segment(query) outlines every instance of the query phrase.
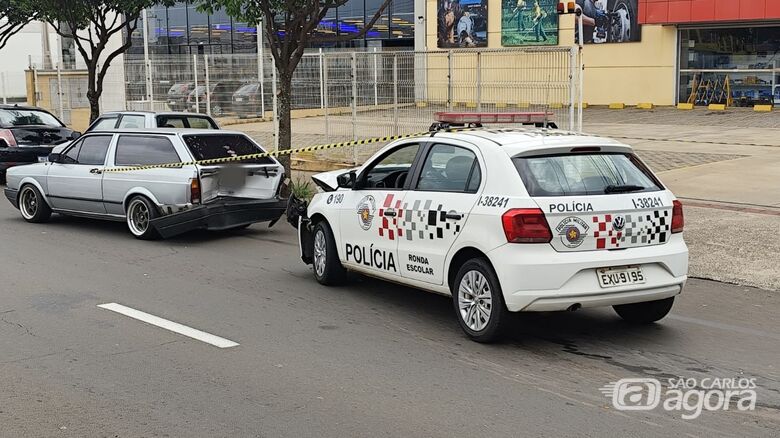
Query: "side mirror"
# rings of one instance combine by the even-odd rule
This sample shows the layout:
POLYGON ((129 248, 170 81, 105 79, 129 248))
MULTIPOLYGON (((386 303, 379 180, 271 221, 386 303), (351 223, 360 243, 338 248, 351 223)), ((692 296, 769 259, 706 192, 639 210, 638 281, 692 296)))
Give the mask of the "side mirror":
POLYGON ((48 161, 54 163, 59 162, 61 155, 60 153, 50 153, 48 156, 48 161))
POLYGON ((79 138, 82 135, 81 132, 76 131, 72 131, 72 132, 69 137, 71 140, 75 140, 79 138))
POLYGON ((337 184, 339 188, 351 188, 354 186, 356 178, 356 173, 354 170, 349 172, 342 174, 337 177, 337 184))

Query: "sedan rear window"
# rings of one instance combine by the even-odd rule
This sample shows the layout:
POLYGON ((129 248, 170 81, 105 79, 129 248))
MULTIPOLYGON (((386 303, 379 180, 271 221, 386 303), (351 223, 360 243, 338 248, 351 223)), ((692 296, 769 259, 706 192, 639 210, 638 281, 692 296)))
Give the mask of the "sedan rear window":
POLYGON ((60 127, 64 126, 57 118, 47 112, 33 109, 2 109, 0 112, 0 125, 5 126, 27 126, 32 125, 55 126, 60 127))
MULTIPOLYGON (((186 144, 195 159, 199 161, 211 159, 233 157, 263 153, 264 151, 245 136, 236 134, 222 134, 218 135, 186 135, 183 137, 186 144)), ((274 164, 274 161, 268 157, 240 161, 240 163, 265 164, 274 164)))
POLYGON ((513 161, 528 191, 531 196, 563 196, 596 195, 658 191, 662 189, 660 184, 657 180, 635 155, 615 153, 580 153, 559 155, 524 157, 514 157, 513 161))

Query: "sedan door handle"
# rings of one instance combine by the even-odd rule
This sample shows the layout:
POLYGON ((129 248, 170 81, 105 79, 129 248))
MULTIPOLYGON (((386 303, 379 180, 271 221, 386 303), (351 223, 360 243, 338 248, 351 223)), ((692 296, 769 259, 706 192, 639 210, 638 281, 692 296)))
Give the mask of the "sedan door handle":
POLYGON ((446 219, 457 220, 461 219, 464 216, 460 214, 453 210, 446 213, 445 216, 446 219))
POLYGON ((384 211, 383 215, 389 217, 395 217, 397 214, 394 208, 389 208, 385 210, 384 211))
POLYGON ((101 169, 97 168, 92 168, 94 169, 90 169, 90 173, 93 174, 101 174, 104 172, 101 169))

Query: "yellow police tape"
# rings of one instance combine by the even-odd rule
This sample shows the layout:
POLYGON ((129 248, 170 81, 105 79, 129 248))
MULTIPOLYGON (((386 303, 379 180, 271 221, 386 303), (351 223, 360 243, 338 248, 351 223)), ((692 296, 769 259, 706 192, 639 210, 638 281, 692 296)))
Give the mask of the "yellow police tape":
POLYGON ((209 165, 250 160, 267 157, 274 157, 302 152, 310 152, 336 148, 386 142, 401 139, 429 135, 431 131, 421 132, 401 135, 378 137, 360 140, 327 144, 315 145, 297 149, 279 150, 270 152, 203 160, 136 166, 106 168, 101 171, 106 172, 121 172, 150 169, 155 168, 174 168, 191 165, 209 165))

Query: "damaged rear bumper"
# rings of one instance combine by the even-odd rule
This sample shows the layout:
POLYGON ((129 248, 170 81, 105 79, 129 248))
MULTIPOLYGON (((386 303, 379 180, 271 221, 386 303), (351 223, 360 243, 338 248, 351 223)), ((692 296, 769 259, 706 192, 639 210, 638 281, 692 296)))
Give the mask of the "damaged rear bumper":
POLYGON ((278 198, 263 200, 240 198, 220 198, 207 204, 201 205, 188 210, 160 217, 153 220, 149 223, 159 234, 163 239, 196 229, 223 230, 254 223, 278 220, 286 210, 287 202, 278 198))

